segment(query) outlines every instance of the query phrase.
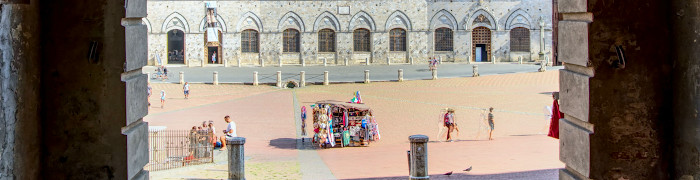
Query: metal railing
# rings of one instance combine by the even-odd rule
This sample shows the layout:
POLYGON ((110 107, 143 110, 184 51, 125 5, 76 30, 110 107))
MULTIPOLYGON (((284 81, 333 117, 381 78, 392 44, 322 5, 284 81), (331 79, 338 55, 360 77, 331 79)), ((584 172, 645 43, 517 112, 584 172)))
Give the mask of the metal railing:
POLYGON ((154 171, 170 169, 192 165, 208 163, 213 163, 213 144, 212 138, 213 136, 211 132, 202 130, 154 130, 149 132, 149 162, 144 168, 149 171, 154 171))

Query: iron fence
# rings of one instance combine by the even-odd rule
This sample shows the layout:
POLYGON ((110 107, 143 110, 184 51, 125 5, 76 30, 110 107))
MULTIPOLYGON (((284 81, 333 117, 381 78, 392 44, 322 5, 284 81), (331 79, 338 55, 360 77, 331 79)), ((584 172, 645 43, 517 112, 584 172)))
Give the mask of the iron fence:
POLYGON ((154 171, 170 169, 192 165, 208 163, 213 163, 213 136, 212 132, 204 130, 149 130, 149 163, 146 165, 145 169, 149 171, 154 171))

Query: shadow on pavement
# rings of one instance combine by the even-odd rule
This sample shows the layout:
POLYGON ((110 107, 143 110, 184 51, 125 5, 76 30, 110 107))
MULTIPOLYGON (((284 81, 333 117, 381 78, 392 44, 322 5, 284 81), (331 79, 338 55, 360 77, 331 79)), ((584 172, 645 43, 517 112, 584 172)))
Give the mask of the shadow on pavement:
POLYGON ((281 149, 297 149, 297 139, 291 138, 279 138, 271 140, 270 139, 269 146, 270 146, 281 149))
MULTIPOLYGON (((546 169, 544 170, 539 170, 518 172, 506 173, 494 174, 472 175, 465 172, 455 172, 451 175, 435 174, 431 174, 430 177, 431 180, 440 179, 450 179, 471 180, 469 179, 480 180, 484 179, 493 180, 512 180, 516 179, 531 180, 544 180, 559 179, 559 169, 546 169)), ((365 178, 360 178, 355 180, 375 180, 380 179, 378 180, 408 179, 408 176, 399 176, 395 177, 387 177, 365 178)))

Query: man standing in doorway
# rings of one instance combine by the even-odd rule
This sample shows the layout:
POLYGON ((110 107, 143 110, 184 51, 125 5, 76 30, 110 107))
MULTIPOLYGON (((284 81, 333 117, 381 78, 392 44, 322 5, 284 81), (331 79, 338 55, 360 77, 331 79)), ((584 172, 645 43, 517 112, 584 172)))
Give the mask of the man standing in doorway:
POLYGON ((219 150, 221 151, 225 150, 226 146, 226 143, 230 140, 235 137, 237 137, 236 128, 236 124, 231 120, 229 115, 226 115, 224 118, 225 122, 228 124, 226 130, 223 131, 225 135, 220 138, 220 139, 222 143, 222 148, 219 150))

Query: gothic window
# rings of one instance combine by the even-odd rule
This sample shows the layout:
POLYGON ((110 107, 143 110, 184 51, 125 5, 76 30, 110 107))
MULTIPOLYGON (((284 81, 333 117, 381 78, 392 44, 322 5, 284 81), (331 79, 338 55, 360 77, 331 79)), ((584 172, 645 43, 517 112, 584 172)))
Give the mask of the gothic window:
POLYGON ((390 32, 390 51, 406 51, 406 32, 404 29, 396 28, 397 29, 392 29, 390 32))
POLYGON ((370 50, 370 34, 369 30, 365 29, 358 29, 353 32, 354 39, 353 37, 354 43, 354 51, 363 52, 369 52, 370 50))
POLYGON ((530 50, 530 32, 527 28, 517 27, 519 28, 515 28, 510 31, 510 45, 511 51, 525 52, 529 52, 530 50))
POLYGON ((335 33, 333 30, 329 29, 323 29, 319 31, 318 38, 319 48, 319 52, 335 52, 335 33))
POLYGON ((299 50, 300 38, 299 31, 298 31, 294 29, 287 29, 283 31, 283 52, 300 52, 299 50))
POLYGON ((259 40, 257 31, 248 29, 250 30, 244 30, 241 35, 241 46, 242 52, 250 52, 257 53, 258 51, 258 40, 259 40))
POLYGON ((447 28, 439 28, 435 30, 435 51, 453 51, 453 32, 451 29, 447 28))

